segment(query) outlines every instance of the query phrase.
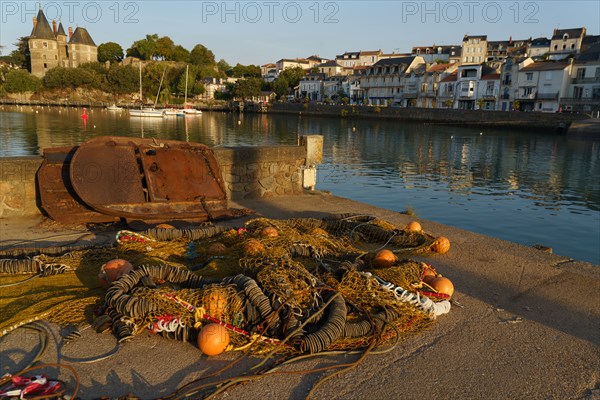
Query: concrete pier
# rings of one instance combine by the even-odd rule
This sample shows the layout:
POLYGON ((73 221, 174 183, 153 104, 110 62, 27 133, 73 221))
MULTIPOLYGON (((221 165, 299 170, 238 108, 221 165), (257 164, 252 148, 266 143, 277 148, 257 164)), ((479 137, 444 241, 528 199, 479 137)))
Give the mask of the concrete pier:
MULTIPOLYGON (((330 399, 600 399, 600 266, 567 258, 531 248, 423 220, 417 219, 428 233, 449 237, 453 245, 448 254, 429 257, 413 257, 432 264, 456 285, 455 297, 465 308, 453 307, 449 314, 439 317, 430 329, 407 339, 390 352, 369 355, 356 367, 335 377, 317 389, 313 398, 330 399)), ((193 344, 170 341, 148 333, 139 334, 130 342, 120 346, 116 354, 106 359, 91 363, 85 361, 109 352, 115 345, 113 335, 99 335, 88 328, 80 339, 62 348, 61 357, 56 349, 60 339, 58 326, 47 325, 53 335, 41 361, 45 363, 59 362, 75 367, 81 382, 79 397, 85 399, 122 396, 131 393, 146 399, 166 396, 190 381, 224 367, 238 356, 232 353, 210 358, 203 356, 193 344)), ((375 215, 401 226, 416 218, 316 191, 294 196, 237 200, 233 206, 248 207, 269 218, 322 217, 332 213, 348 212, 375 215)), ((284 367, 281 371, 296 372, 269 376, 231 388, 216 398, 255 399, 303 399, 323 373, 308 374, 300 371, 342 363, 350 363, 358 359, 358 354, 319 356, 284 367)), ((54 229, 50 234, 40 215, 0 219, 0 241, 19 239, 34 242, 39 239, 47 245, 57 241, 69 242, 83 235, 79 230, 54 229)), ((0 374, 17 371, 31 359, 39 346, 38 334, 20 329, 0 339, 0 374)), ((232 376, 249 371, 249 367, 257 363, 257 359, 245 359, 223 375, 232 376)), ((80 238, 88 241, 107 242, 115 239, 112 232, 103 232, 80 238)), ((68 371, 61 370, 60 378, 73 384, 68 371)), ((228 221, 235 226, 243 221, 228 221)))

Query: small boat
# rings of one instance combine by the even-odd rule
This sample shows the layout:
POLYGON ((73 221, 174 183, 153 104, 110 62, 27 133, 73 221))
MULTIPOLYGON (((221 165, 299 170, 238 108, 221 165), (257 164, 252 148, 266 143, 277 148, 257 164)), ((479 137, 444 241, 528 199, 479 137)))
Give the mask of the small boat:
POLYGON ((182 110, 185 115, 198 115, 202 114, 202 111, 194 108, 185 108, 182 110))
POLYGON ((109 111, 119 111, 123 110, 123 108, 118 106, 117 107, 114 103, 110 106, 109 106, 105 108, 109 111))
POLYGON ((133 117, 153 117, 160 118, 164 117, 164 110, 160 110, 152 108, 143 108, 141 109, 133 109, 129 110, 130 116, 133 117))
POLYGON ((179 110, 184 114, 182 115, 197 115, 202 114, 202 112, 192 107, 191 105, 187 104, 188 79, 188 76, 189 66, 186 66, 186 79, 185 92, 184 105, 183 109, 179 110))

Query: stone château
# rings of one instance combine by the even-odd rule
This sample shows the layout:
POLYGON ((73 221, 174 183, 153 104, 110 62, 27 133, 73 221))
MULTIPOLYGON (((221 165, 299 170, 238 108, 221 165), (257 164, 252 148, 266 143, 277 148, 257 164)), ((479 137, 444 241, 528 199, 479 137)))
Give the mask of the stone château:
POLYGON ((87 30, 81 27, 77 27, 74 32, 71 26, 68 29, 68 39, 62 24, 62 23, 57 24, 54 19, 51 27, 41 8, 36 17, 33 18, 33 29, 28 39, 28 55, 31 74, 39 77, 43 77, 49 69, 59 66, 62 67, 76 67, 81 64, 97 61, 97 47, 87 30))

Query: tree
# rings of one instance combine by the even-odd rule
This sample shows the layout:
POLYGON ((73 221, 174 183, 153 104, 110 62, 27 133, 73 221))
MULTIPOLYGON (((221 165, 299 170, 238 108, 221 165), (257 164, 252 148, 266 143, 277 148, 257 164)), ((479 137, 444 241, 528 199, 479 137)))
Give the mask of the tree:
POLYGON ((171 54, 171 59, 172 61, 189 63, 190 61, 190 52, 182 46, 180 45, 176 45, 173 49, 172 53, 171 54))
POLYGON ((218 69, 224 73, 226 73, 232 69, 232 67, 223 59, 221 59, 217 64, 218 69))
POLYGON ((288 68, 282 70, 277 79, 281 78, 285 78, 288 82, 288 86, 293 88, 298 85, 300 80, 306 75, 306 71, 300 66, 288 68))
POLYGON ((232 93, 234 97, 244 99, 255 96, 260 96, 261 92, 262 79, 258 78, 249 78, 245 79, 241 79, 236 82, 233 88, 232 93))
POLYGON ((134 42, 131 47, 127 51, 127 57, 136 57, 145 60, 153 60, 157 55, 157 46, 156 42, 159 38, 157 34, 151 35, 146 35, 146 38, 134 42))
POLYGON ((285 77, 281 77, 283 78, 279 78, 272 82, 271 88, 276 94, 278 99, 281 98, 289 93, 289 84, 285 77))
POLYGON ((216 65, 215 58, 213 52, 208 49, 204 46, 198 43, 192 50, 190 54, 190 60, 193 65, 204 66, 212 66, 216 65))
POLYGON ((139 88, 139 73, 137 68, 131 65, 125 66, 112 66, 107 73, 106 80, 107 78, 107 89, 116 94, 120 94, 136 92, 139 88))
POLYGON ((22 69, 17 70, 12 70, 7 73, 5 77, 5 81, 3 86, 6 91, 11 93, 34 92, 38 90, 41 86, 39 78, 32 75, 27 71, 22 69))
POLYGON ((255 77, 261 77, 261 70, 259 66, 253 65, 244 66, 244 65, 238 63, 235 67, 232 68, 232 72, 234 77, 244 78, 255 77))
POLYGON ((172 56, 174 49, 175 45, 172 39, 171 40, 167 35, 156 40, 156 46, 157 50, 156 53, 157 57, 163 60, 172 60, 172 56))
POLYGON ((113 42, 108 42, 102 44, 98 46, 98 60, 100 63, 104 63, 108 60, 111 64, 116 63, 122 61, 123 57, 123 50, 121 46, 117 43, 113 42))
POLYGON ((28 43, 29 37, 25 36, 19 38, 17 42, 12 44, 18 48, 12 51, 9 56, 9 63, 19 66, 20 68, 30 70, 29 48, 28 43))

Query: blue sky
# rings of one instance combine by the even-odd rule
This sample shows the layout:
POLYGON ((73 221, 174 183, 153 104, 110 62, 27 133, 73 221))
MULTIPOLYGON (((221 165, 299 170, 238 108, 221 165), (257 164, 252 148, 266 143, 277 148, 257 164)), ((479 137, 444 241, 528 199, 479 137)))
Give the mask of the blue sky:
POLYGON ((262 64, 284 58, 306 57, 315 54, 328 58, 349 51, 381 49, 385 52, 410 52, 412 45, 459 44, 465 34, 487 34, 490 41, 544 36, 551 37, 554 28, 586 27, 589 34, 600 35, 600 0, 574 1, 459 0, 455 1, 317 1, 313 0, 205 1, 194 0, 180 1, 111 1, 64 0, 33 2, 0 0, 0 44, 4 45, 3 54, 9 53, 18 37, 31 34, 32 20, 40 3, 49 20, 53 18, 60 19, 64 26, 81 26, 87 28, 97 45, 113 40, 126 49, 135 41, 150 33, 167 36, 190 50, 196 44, 201 43, 213 51, 217 59, 223 58, 231 64, 262 64))

